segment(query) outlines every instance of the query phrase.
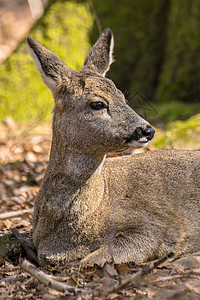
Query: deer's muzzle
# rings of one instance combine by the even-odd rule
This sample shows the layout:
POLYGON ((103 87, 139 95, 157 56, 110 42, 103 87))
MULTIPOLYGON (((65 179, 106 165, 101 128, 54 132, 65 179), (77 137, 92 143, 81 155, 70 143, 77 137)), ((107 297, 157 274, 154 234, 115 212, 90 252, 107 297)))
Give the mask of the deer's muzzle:
POLYGON ((155 132, 155 130, 151 127, 147 127, 146 129, 140 128, 142 127, 137 127, 133 133, 134 134, 132 134, 126 139, 125 143, 127 143, 127 144, 133 141, 140 141, 145 143, 153 139, 155 132))

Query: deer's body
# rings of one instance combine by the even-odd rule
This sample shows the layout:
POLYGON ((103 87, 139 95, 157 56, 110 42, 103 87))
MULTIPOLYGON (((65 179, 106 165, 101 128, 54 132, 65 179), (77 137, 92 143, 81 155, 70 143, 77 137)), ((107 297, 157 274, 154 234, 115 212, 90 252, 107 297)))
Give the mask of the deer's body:
POLYGON ((34 219, 34 242, 37 248, 41 264, 48 260, 63 260, 70 261, 84 258, 82 262, 92 264, 96 263, 100 265, 112 261, 116 263, 132 261, 138 264, 150 259, 172 251, 178 254, 200 250, 200 151, 181 151, 175 150, 157 151, 115 158, 105 158, 105 154, 112 151, 119 151, 132 147, 144 146, 153 136, 153 130, 147 122, 140 117, 125 103, 124 98, 111 81, 103 77, 108 69, 111 62, 112 42, 112 33, 107 29, 101 36, 87 56, 83 69, 78 74, 67 67, 49 51, 32 39, 28 40, 30 49, 45 82, 51 89, 55 99, 52 146, 49 164, 40 190, 35 200, 34 219))

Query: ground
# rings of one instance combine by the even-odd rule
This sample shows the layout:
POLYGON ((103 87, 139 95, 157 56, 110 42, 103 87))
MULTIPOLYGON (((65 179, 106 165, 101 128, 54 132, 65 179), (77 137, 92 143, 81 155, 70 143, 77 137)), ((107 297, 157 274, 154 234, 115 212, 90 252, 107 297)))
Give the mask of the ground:
MULTIPOLYGON (((24 252, 20 250, 20 254, 14 252, 7 258, 0 257, 0 299, 79 299, 99 299, 200 299, 200 254, 198 253, 192 256, 188 256, 178 259, 171 258, 152 270, 149 274, 140 276, 140 280, 132 278, 128 284, 120 287, 112 291, 112 287, 143 270, 143 266, 137 267, 131 264, 111 265, 106 265, 102 268, 95 267, 89 268, 84 268, 77 265, 69 265, 48 266, 45 268, 36 268, 47 274, 55 276, 69 287, 64 293, 48 287, 21 269, 20 265, 24 258, 24 252)), ((24 130, 23 125, 17 125, 12 119, 8 118, 5 122, 0 124, 0 228, 1 232, 17 227, 19 231, 30 231, 32 228, 32 215, 34 198, 39 188, 47 163, 50 149, 51 131, 51 124, 40 124, 24 130)))

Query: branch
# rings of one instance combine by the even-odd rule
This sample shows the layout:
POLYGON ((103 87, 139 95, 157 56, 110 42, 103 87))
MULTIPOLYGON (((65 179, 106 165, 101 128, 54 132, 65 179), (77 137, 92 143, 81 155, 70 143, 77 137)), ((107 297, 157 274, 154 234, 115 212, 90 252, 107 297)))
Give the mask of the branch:
POLYGON ((21 235, 17 228, 13 228, 12 231, 12 232, 16 238, 17 239, 24 250, 26 254, 27 259, 39 266, 38 260, 36 255, 35 253, 28 244, 27 240, 21 235))
POLYGON ((0 214, 0 220, 2 220, 16 217, 20 216, 26 213, 33 213, 33 208, 28 209, 20 210, 16 211, 12 211, 0 214))
MULTIPOLYGON (((14 254, 15 258, 18 254, 18 257, 21 253, 21 248, 19 245, 19 239, 17 238, 16 237, 11 230, 7 230, 5 231, 0 231, 0 257, 5 259, 6 258, 13 257, 14 254)), ((32 232, 30 231, 20 230, 20 236, 29 242, 26 243, 28 247, 30 246, 32 249, 31 245, 33 244, 32 239, 32 232)))
MULTIPOLYGON (((83 297, 88 300, 100 295, 100 290, 87 290, 78 288, 74 288, 69 285, 56 281, 61 278, 58 278, 54 279, 50 276, 39 270, 32 264, 25 259, 24 259, 21 264, 21 269, 31 275, 35 278, 40 282, 44 284, 48 287, 57 291, 63 293, 67 292, 77 294, 75 293, 81 292, 82 297, 83 297)), ((169 253, 168 255, 164 256, 153 262, 151 262, 145 265, 141 270, 134 274, 123 280, 119 283, 112 287, 108 290, 108 294, 116 292, 123 289, 129 285, 131 283, 141 281, 141 280, 144 276, 148 274, 154 269, 174 255, 173 253, 169 253)))
POLYGON ((102 28, 101 23, 96 11, 92 0, 89 0, 90 7, 96 23, 99 33, 100 35, 102 32, 102 28))
MULTIPOLYGON (((7 238, 11 239, 16 240, 16 239, 13 234, 11 230, 3 230, 1 231, 0 232, 0 245, 1 243, 1 238, 7 238)), ((20 229, 20 234, 24 236, 27 236, 25 235, 30 234, 30 232, 23 229, 21 231, 20 229)))
POLYGON ((31 275, 35 278, 40 282, 44 284, 48 287, 57 291, 64 293, 67 291, 73 293, 82 292, 83 290, 76 288, 71 287, 70 285, 64 284, 53 279, 49 276, 43 272, 37 269, 35 266, 25 259, 24 259, 21 264, 21 269, 31 275))
POLYGON ((145 265, 144 265, 142 269, 136 273, 128 277, 121 281, 121 283, 117 284, 111 288, 110 288, 108 292, 111 293, 116 292, 124 288, 131 283, 141 281, 141 280, 145 275, 149 274, 152 270, 156 268, 161 264, 173 256, 175 255, 172 253, 170 253, 166 255, 153 262, 150 262, 145 265))
POLYGON ((0 279, 0 284, 3 282, 11 281, 12 283, 16 281, 20 281, 20 280, 25 278, 29 275, 23 274, 14 274, 16 275, 11 275, 4 278, 0 279))

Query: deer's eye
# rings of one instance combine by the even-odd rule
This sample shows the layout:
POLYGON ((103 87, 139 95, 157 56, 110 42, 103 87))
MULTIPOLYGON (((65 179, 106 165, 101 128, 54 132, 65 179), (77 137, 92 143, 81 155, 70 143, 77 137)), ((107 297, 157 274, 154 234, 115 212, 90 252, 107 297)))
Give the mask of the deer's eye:
POLYGON ((99 110, 103 109, 107 107, 104 102, 100 101, 95 101, 90 103, 90 107, 94 110, 99 110))

